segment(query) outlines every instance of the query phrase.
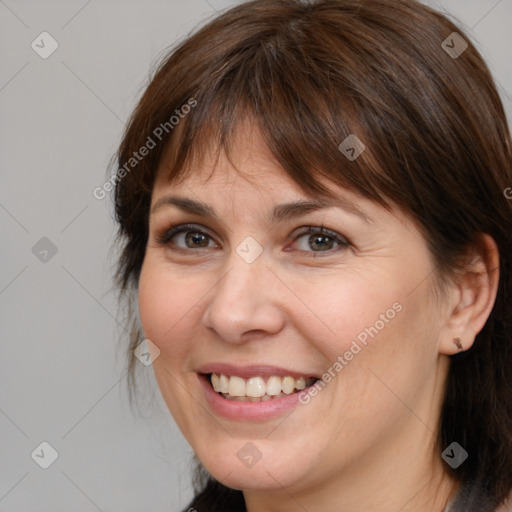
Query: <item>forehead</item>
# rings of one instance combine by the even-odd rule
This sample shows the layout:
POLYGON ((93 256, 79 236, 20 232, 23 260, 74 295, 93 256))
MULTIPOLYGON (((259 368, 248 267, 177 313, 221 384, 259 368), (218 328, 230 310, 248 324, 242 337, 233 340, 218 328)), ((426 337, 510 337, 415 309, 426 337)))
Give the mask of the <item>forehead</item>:
POLYGON ((190 156, 186 162, 180 176, 176 180, 172 167, 174 153, 179 142, 179 135, 165 147, 157 170, 155 186, 163 186, 167 184, 172 184, 176 187, 188 185, 207 185, 212 183, 234 183, 242 179, 255 185, 262 184, 262 179, 270 186, 270 182, 281 183, 285 182, 293 188, 294 183, 284 170, 268 147, 258 126, 249 122, 240 123, 227 145, 220 147, 219 142, 212 137, 200 147, 193 148, 190 156))

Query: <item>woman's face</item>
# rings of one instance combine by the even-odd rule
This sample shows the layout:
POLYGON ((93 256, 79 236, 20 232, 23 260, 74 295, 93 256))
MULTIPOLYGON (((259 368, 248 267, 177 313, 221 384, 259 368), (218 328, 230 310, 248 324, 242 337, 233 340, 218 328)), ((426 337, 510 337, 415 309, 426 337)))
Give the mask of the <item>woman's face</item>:
POLYGON ((431 457, 447 368, 447 358, 438 354, 444 316, 433 294, 433 263, 425 241, 411 219, 397 209, 391 213, 372 202, 332 184, 328 186, 338 194, 339 204, 315 208, 284 205, 318 199, 306 196, 275 162, 256 130, 238 140, 230 157, 238 172, 225 156, 204 160, 181 184, 168 184, 160 174, 153 189, 149 239, 139 283, 140 314, 145 335, 161 352, 152 365, 161 391, 176 422, 207 470, 225 485, 238 489, 298 491, 339 476, 355 480, 359 474, 371 479, 373 468, 389 471, 391 462, 399 457, 403 468, 408 452, 431 457), (174 235, 167 232, 171 226, 190 225, 174 235), (216 388, 222 387, 223 394, 212 389, 212 373, 216 388), (237 396, 248 393, 253 399, 237 396))

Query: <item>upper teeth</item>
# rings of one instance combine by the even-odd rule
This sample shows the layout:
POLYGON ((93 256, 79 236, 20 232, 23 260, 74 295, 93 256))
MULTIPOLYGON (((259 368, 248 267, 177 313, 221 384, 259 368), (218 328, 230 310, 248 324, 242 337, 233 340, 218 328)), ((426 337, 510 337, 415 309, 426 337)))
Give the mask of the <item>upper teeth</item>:
MULTIPOLYGON (((283 377, 275 376, 269 377, 266 382, 262 377, 252 377, 247 380, 237 376, 227 376, 223 374, 212 373, 211 376, 211 382, 215 391, 238 397, 263 397, 264 395, 273 396, 279 395, 282 391, 285 394, 291 394, 295 390, 301 390, 306 388, 307 383, 305 377, 300 377, 296 379, 290 376, 283 377)), ((308 379, 308 381, 313 381, 316 379, 308 379)))

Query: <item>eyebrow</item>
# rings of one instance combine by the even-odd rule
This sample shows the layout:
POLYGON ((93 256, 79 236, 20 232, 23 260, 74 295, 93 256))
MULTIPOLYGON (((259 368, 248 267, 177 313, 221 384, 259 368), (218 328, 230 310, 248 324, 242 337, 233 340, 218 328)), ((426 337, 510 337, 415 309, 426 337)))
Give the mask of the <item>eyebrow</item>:
MULTIPOLYGON (((341 196, 333 200, 322 199, 312 200, 303 200, 277 205, 272 211, 267 219, 268 223, 272 225, 306 215, 306 214, 326 208, 338 207, 358 217, 367 223, 371 223, 372 219, 367 215, 356 205, 341 196)), ((151 209, 151 214, 165 206, 174 206, 185 212, 204 217, 211 217, 219 222, 223 222, 212 207, 205 203, 188 198, 170 195, 166 195, 161 198, 155 203, 151 209)))

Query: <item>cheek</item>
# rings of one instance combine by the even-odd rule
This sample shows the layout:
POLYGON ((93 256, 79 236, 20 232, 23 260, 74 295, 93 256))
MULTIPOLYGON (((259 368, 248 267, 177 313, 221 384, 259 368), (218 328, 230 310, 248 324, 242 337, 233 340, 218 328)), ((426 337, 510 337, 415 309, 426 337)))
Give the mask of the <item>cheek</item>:
POLYGON ((203 295, 197 285, 189 280, 185 282, 173 273, 167 272, 149 257, 144 263, 140 274, 138 296, 140 317, 145 336, 158 346, 164 358, 172 352, 174 361, 180 361, 177 355, 181 354, 186 341, 190 336, 191 325, 196 325, 198 320, 194 318, 194 308, 198 303, 199 299, 203 295))
POLYGON ((386 337, 385 333, 391 331, 392 325, 400 323, 404 308, 400 299, 401 293, 399 288, 380 284, 374 275, 364 275, 360 274, 322 279, 322 284, 317 282, 297 287, 297 295, 304 298, 303 302, 309 306, 306 310, 301 304, 295 314, 295 319, 299 316, 303 318, 300 322, 301 328, 332 364, 337 357, 352 349, 353 353, 357 353, 372 343, 377 344, 384 341, 386 337))
POLYGON ((145 337, 151 340, 160 350, 160 355, 151 366, 163 397, 175 421, 186 437, 195 430, 193 419, 196 415, 188 393, 188 386, 182 383, 191 376, 183 371, 187 366, 193 331, 199 323, 194 308, 204 293, 188 279, 186 283, 175 273, 170 273, 154 256, 150 255, 144 262, 139 280, 138 295, 140 317, 145 337))
POLYGON ((423 381, 428 378, 425 374, 435 361, 436 350, 433 341, 436 336, 435 313, 429 305, 428 284, 420 286, 410 293, 419 279, 414 276, 408 276, 396 266, 378 275, 371 273, 345 274, 342 279, 326 279, 321 287, 318 283, 298 288, 298 292, 314 310, 307 322, 302 320, 303 331, 324 357, 326 364, 323 380, 332 384, 331 391, 337 390, 331 395, 332 408, 343 409, 343 416, 358 416, 362 413, 349 404, 356 396, 375 412, 380 411, 385 415, 388 400, 394 401, 393 396, 377 376, 381 377, 405 396, 409 396, 411 382, 423 381), (345 396, 350 388, 350 400, 345 396))

